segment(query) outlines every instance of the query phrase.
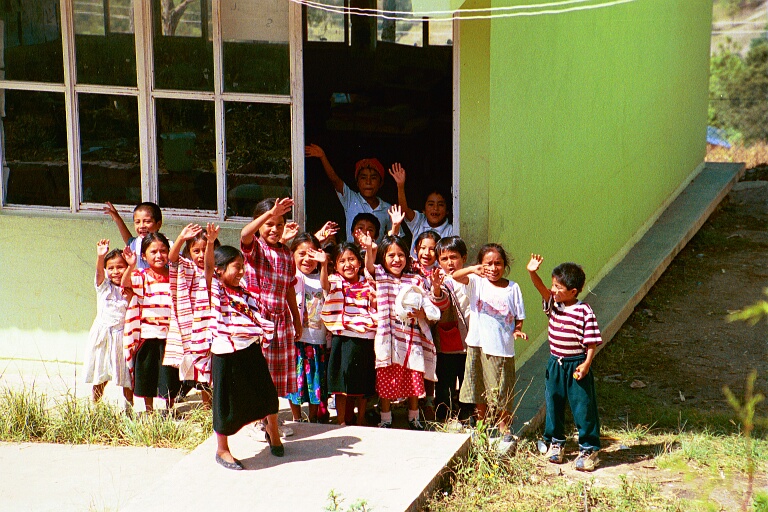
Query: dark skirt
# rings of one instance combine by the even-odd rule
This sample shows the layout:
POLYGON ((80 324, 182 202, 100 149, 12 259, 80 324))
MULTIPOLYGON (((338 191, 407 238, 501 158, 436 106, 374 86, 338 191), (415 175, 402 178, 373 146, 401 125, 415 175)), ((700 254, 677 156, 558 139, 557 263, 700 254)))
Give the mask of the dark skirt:
POLYGON ((165 398, 177 395, 181 387, 177 368, 162 365, 166 341, 162 339, 146 339, 142 344, 135 356, 134 371, 134 395, 138 397, 152 397, 159 396, 165 398))
POLYGON ((228 354, 212 354, 212 386, 213 429, 216 433, 227 436, 232 435, 248 424, 272 414, 277 414, 279 407, 278 396, 259 344, 254 343, 247 348, 228 354))
POLYGON ((328 363, 328 393, 340 393, 351 395, 373 396, 376 392, 375 386, 376 382, 374 343, 372 339, 359 338, 343 336, 333 336, 330 356, 328 363))

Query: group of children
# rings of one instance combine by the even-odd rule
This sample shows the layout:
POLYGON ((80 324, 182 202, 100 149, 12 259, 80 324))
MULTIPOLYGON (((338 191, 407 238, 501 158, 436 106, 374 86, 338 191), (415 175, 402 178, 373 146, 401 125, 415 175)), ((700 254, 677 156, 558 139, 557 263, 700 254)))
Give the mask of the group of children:
MULTIPOLYGON (((245 425, 261 420, 272 455, 283 456, 285 429, 278 424, 278 397, 288 398, 295 421, 302 421, 301 405, 308 404, 308 421, 327 421, 329 396, 334 398, 338 424, 365 424, 369 401, 378 397, 381 429, 392 427, 392 401, 406 399, 409 429, 424 430, 422 419, 443 420, 455 414, 461 419, 494 419, 503 442, 514 442, 510 426, 514 409, 515 339, 528 339, 522 329, 525 313, 519 285, 505 278, 511 262, 502 245, 490 243, 481 248, 475 265, 467 266, 467 247, 448 222, 448 198, 436 190, 427 196, 424 213, 409 209, 404 190, 405 170, 397 163, 388 171, 398 185, 399 205, 391 206, 376 196, 385 178, 384 168, 377 159, 360 160, 354 173, 360 193, 353 192, 335 173, 322 149, 313 145, 306 148, 306 156, 319 158, 345 209, 347 228, 336 244, 337 226, 331 221, 315 234, 302 233, 286 218, 293 206, 291 198, 265 199, 256 206, 253 220, 240 231, 240 248, 219 244, 219 226, 188 224, 172 244, 161 232, 162 213, 155 203, 142 203, 134 209, 134 238, 111 203, 104 210, 115 220, 126 247, 109 251, 109 240, 98 241, 96 273, 98 312, 89 340, 86 380, 93 383, 93 400, 99 400, 108 379, 123 387, 126 400, 132 407, 134 395, 144 399, 146 411, 152 411, 154 396, 165 398, 168 411, 178 395, 195 386, 213 411, 213 426, 218 440, 216 462, 231 470, 244 468, 230 452, 227 439, 245 425), (411 247, 398 234, 404 220, 414 236, 411 247)), ((551 288, 536 274, 543 258, 533 254, 527 267, 549 318, 550 361, 546 378, 547 422, 540 448, 555 464, 563 461, 565 401, 569 399, 579 433, 580 452, 576 469, 594 470, 600 445, 593 376, 589 369, 600 334, 591 309, 576 299, 585 282, 580 266, 568 262, 554 269, 551 288)))

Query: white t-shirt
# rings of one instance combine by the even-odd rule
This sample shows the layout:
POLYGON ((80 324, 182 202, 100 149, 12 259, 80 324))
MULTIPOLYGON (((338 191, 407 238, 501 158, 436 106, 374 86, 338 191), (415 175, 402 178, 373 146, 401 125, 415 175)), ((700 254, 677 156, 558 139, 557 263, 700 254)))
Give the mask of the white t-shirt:
POLYGON ((306 275, 298 271, 295 287, 297 303, 302 317, 303 332, 300 341, 306 343, 321 345, 326 344, 326 336, 327 330, 321 318, 321 313, 324 303, 323 292, 318 275, 306 275))
POLYGON ((347 240, 354 243, 354 239, 352 235, 353 221, 356 215, 360 213, 369 213, 377 217, 381 225, 377 242, 380 242, 383 237, 388 233, 391 228, 391 221, 388 214, 388 210, 391 205, 379 198, 379 204, 375 209, 371 208, 365 199, 357 192, 352 191, 345 183, 341 195, 337 191, 337 195, 345 211, 346 221, 346 236, 347 240))
POLYGON ((504 288, 497 287, 485 278, 470 273, 466 292, 469 298, 471 317, 470 315, 469 330, 466 340, 467 346, 480 347, 486 355, 506 357, 513 357, 515 353, 513 334, 516 320, 523 320, 525 316, 523 300, 519 284, 509 280, 508 286, 504 288))
POLYGON ((438 233, 442 239, 443 237, 454 236, 454 229, 447 217, 440 226, 436 227, 430 226, 425 215, 422 212, 414 210, 414 217, 412 221, 405 220, 406 224, 412 233, 413 239, 411 251, 413 257, 416 257, 416 249, 415 245, 417 237, 422 233, 426 231, 432 230, 438 233))

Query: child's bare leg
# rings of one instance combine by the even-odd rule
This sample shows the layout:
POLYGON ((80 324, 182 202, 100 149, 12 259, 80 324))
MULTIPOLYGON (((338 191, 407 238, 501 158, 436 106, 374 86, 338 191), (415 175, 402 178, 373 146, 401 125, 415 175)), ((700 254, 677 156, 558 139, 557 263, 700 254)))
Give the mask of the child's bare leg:
POLYGON ((211 409, 212 407, 212 395, 211 391, 207 389, 203 389, 201 392, 201 397, 204 410, 205 409, 211 409))
POLYGON ((154 397, 143 397, 144 399, 145 407, 145 411, 147 412, 151 412, 154 410, 153 405, 153 401, 154 397))
POLYGON ((336 406, 337 416, 337 423, 343 426, 345 425, 346 407, 346 403, 347 399, 346 395, 339 393, 334 394, 336 406))
POLYGON ((498 419, 499 427, 499 431, 503 433, 507 431, 511 424, 512 423, 510 414, 507 410, 502 410, 499 415, 499 421, 498 419))
POLYGON ((133 391, 132 389, 128 387, 124 387, 123 390, 123 395, 126 401, 132 406, 133 406, 134 402, 134 396, 133 391))
POLYGON ((105 382, 98 384, 94 385, 92 389, 92 394, 93 402, 95 403, 99 402, 103 395, 105 387, 107 383, 105 382))
POLYGON ((291 402, 290 404, 290 408, 292 413, 293 421, 300 421, 302 418, 302 414, 301 405, 297 405, 291 402))
POLYGON ((367 399, 363 396, 357 396, 356 399, 357 413, 356 424, 359 426, 366 426, 366 422, 365 415, 366 411, 367 399))
POLYGON ((309 413, 309 421, 311 422, 315 422, 317 421, 319 405, 309 403, 308 407, 309 413))
POLYGON ((487 412, 487 404, 476 404, 476 406, 477 416, 478 420, 483 420, 486 418, 487 412))
POLYGON ((418 402, 419 401, 418 397, 414 396, 410 397, 408 397, 408 407, 410 411, 417 410, 419 409, 418 402))
POLYGON ((270 446, 281 446, 282 444, 280 435, 279 430, 279 425, 278 418, 277 414, 271 414, 266 417, 266 431, 269 435, 270 439, 270 446))
POLYGON ((381 398, 379 404, 380 404, 381 412, 386 413, 392 412, 391 411, 391 403, 389 399, 385 399, 381 398))
POLYGON ((217 450, 216 454, 225 461, 230 463, 234 463, 234 458, 231 453, 228 443, 228 437, 222 434, 216 433, 217 445, 217 450))

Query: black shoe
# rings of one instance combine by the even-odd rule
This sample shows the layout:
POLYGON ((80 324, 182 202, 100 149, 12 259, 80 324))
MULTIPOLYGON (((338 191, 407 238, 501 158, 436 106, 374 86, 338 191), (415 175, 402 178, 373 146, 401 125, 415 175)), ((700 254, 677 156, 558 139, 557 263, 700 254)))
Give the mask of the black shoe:
POLYGON ((278 446, 276 446, 272 445, 269 433, 265 432, 266 440, 268 443, 270 447, 270 451, 273 456, 281 457, 284 456, 284 447, 282 444, 278 446))
POLYGON ((222 466, 227 469, 239 471, 244 469, 242 464, 238 459, 233 458, 234 462, 230 462, 226 461, 217 454, 215 458, 216 462, 222 466))

